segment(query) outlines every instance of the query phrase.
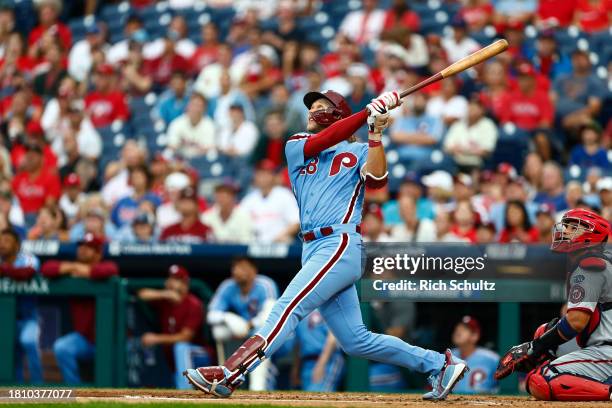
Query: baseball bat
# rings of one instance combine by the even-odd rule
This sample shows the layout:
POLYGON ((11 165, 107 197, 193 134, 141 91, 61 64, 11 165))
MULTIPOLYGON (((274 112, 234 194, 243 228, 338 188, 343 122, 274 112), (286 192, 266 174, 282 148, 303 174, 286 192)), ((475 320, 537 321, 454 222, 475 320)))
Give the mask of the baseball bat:
POLYGON ((403 98, 431 84, 443 79, 457 74, 482 62, 499 54, 508 48, 508 43, 505 39, 501 39, 465 57, 454 63, 437 73, 407 89, 403 90, 400 94, 400 98, 403 98))

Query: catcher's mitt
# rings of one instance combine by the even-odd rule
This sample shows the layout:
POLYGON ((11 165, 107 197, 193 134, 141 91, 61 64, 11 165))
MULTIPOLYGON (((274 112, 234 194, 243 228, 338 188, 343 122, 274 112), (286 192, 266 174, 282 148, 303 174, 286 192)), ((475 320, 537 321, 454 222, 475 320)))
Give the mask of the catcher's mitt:
POLYGON ((546 355, 534 356, 531 342, 527 342, 513 347, 501 358, 497 369, 494 375, 495 380, 499 380, 504 378, 516 371, 519 372, 526 372, 530 371, 539 365, 542 361, 546 359, 546 355))

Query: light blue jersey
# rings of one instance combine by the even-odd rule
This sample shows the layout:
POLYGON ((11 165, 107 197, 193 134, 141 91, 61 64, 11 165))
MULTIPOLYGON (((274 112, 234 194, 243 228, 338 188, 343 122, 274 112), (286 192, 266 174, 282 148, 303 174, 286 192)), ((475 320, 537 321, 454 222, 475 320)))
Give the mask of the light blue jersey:
POLYGON ((362 167, 366 164, 368 147, 365 143, 351 143, 344 141, 331 148, 326 149, 314 158, 304 159, 304 145, 309 136, 308 134, 298 134, 288 139, 285 149, 292 188, 299 206, 301 227, 302 231, 308 231, 315 228, 339 224, 360 224, 364 193, 364 183, 361 173, 362 167))
POLYGON ((452 353, 456 356, 465 360, 470 368, 470 370, 456 385, 454 392, 465 394, 488 393, 494 393, 498 391, 498 383, 493 377, 499 362, 499 355, 487 349, 478 347, 471 355, 466 358, 462 357, 457 349, 452 349, 452 353))
POLYGON ((224 280, 216 291, 209 305, 209 311, 231 312, 236 314, 247 320, 253 319, 261 310, 266 300, 276 300, 278 297, 278 289, 276 283, 268 277, 257 274, 253 286, 247 295, 242 294, 240 288, 233 279, 228 279, 224 280))
MULTIPOLYGON (((19 296, 17 304, 17 319, 22 320, 33 319, 37 318, 37 298, 34 296, 19 296)), ((37 276, 39 273, 40 263, 38 259, 35 255, 21 251, 17 254, 14 264, 13 262, 13 267, 20 268, 30 267, 34 269, 37 276)), ((0 257, 0 262, 3 262, 1 258, 0 257)))

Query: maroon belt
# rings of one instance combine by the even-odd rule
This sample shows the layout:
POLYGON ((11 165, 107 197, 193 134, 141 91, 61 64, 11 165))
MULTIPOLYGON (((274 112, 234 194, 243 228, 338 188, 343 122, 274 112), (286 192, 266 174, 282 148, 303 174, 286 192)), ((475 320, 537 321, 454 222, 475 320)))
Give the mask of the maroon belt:
MULTIPOLYGON (((314 230, 312 230, 301 234, 302 239, 304 242, 308 242, 313 241, 317 239, 317 235, 314 230)), ((334 228, 331 226, 326 226, 317 229, 320 231, 320 236, 323 237, 331 235, 334 231, 334 228)), ((358 225, 355 226, 355 231, 360 234, 361 232, 361 227, 358 225)))

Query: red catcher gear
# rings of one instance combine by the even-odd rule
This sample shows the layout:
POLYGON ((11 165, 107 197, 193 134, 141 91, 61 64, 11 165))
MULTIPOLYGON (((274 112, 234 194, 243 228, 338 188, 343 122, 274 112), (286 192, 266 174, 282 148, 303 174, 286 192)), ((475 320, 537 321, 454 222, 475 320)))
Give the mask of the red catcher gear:
POLYGON ((303 99, 305 105, 309 110, 315 101, 322 98, 328 100, 333 106, 310 113, 311 118, 318 124, 322 126, 328 126, 339 120, 350 116, 352 112, 347 102, 342 95, 332 90, 328 90, 322 93, 314 91, 307 93, 303 99))
POLYGON ((560 222, 556 224, 553 229, 553 238, 551 246, 551 251, 565 253, 587 248, 603 245, 607 240, 610 230, 610 224, 606 219, 591 211, 583 209, 573 209, 564 214, 560 222), (567 232, 567 228, 573 228, 572 231, 567 232))
POLYGON ((585 377, 568 374, 560 374, 550 378, 546 377, 541 373, 549 367, 546 363, 530 372, 526 378, 526 390, 538 400, 577 401, 609 401, 611 397, 611 386, 585 377))

